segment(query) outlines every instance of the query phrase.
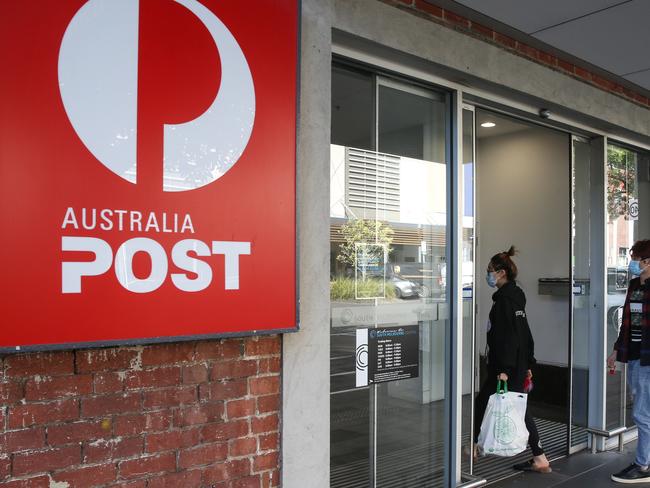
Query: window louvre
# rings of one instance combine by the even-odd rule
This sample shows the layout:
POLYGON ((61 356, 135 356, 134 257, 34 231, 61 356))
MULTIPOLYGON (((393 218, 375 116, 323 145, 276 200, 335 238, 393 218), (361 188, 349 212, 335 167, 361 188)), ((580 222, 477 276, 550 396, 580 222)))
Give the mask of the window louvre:
POLYGON ((347 189, 346 196, 348 206, 352 207, 385 211, 400 212, 400 157, 382 153, 352 148, 346 148, 346 185, 347 189))

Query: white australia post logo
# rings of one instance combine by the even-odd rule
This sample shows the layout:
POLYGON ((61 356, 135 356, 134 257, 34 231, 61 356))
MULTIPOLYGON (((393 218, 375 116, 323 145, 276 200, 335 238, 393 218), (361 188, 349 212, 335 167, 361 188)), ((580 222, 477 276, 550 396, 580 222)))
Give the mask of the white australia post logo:
MULTIPOLYGON (((95 157, 115 174, 132 183, 137 183, 137 109, 139 0, 89 0, 75 15, 65 31, 59 54, 58 75, 61 96, 66 113, 80 139, 95 157)), ((174 0, 195 14, 205 26, 215 42, 221 60, 221 83, 217 95, 205 112, 195 119, 181 124, 164 124, 163 190, 169 192, 193 190, 214 182, 236 164, 248 144, 255 118, 255 92, 251 72, 244 54, 230 31, 212 12, 196 0, 174 0)))

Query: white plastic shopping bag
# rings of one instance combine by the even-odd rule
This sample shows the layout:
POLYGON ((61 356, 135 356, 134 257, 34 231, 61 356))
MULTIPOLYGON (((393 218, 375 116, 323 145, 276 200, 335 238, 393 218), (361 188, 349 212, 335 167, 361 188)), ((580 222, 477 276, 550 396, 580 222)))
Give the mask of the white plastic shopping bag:
POLYGON ((526 411, 527 397, 526 393, 508 392, 506 382, 502 390, 498 381, 496 393, 490 396, 482 423, 478 441, 478 445, 484 454, 509 457, 518 454, 526 449, 529 435, 524 420, 526 411))

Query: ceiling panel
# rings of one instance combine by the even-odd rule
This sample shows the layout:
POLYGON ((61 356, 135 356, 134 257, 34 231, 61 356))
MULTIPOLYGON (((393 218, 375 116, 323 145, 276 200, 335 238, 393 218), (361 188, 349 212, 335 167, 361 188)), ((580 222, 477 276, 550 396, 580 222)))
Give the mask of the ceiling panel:
POLYGON ((624 77, 632 82, 637 84, 649 90, 650 90, 650 69, 643 71, 626 76, 624 77))
POLYGON ((509 117, 501 116, 492 112, 481 110, 476 110, 476 126, 477 136, 479 139, 491 137, 498 137, 528 130, 537 126, 509 117), (486 122, 491 122, 496 124, 492 127, 487 128, 480 125, 486 122))
POLYGON ((544 28, 609 7, 622 3, 623 0, 490 0, 456 0, 461 4, 508 25, 529 34, 544 28))
POLYGON ((650 17, 650 0, 634 0, 615 7, 540 32, 534 36, 540 40, 611 72, 623 76, 629 73, 650 68, 650 29, 647 24, 650 17))

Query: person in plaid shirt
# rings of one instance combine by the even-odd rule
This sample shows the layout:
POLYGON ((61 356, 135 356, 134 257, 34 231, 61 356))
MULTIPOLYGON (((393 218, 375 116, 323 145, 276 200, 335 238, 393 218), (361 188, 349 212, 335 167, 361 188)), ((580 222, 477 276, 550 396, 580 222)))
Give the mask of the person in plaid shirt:
POLYGON ((610 369, 614 369, 616 361, 628 363, 628 375, 627 379, 633 398, 633 417, 638 429, 638 441, 635 461, 627 468, 611 476, 612 480, 621 483, 650 483, 650 312, 650 239, 637 241, 630 250, 631 258, 629 265, 629 274, 636 277, 630 281, 624 306, 622 323, 617 341, 614 345, 614 352, 606 359, 610 369))

